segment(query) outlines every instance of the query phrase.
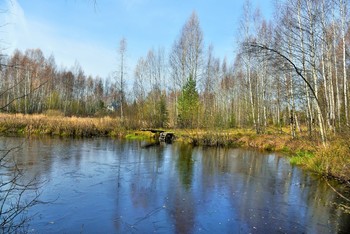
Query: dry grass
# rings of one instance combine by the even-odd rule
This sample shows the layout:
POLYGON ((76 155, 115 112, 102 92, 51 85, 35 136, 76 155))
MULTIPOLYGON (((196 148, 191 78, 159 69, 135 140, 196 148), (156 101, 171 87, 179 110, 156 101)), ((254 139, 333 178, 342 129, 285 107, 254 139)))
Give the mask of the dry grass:
POLYGON ((346 140, 340 138, 329 143, 327 147, 320 147, 313 152, 302 151, 298 151, 291 159, 291 163, 297 165, 302 166, 307 169, 318 173, 327 176, 333 177, 345 182, 350 183, 350 143, 346 140))
POLYGON ((70 117, 54 116, 42 115, 4 114, 0 114, 0 132, 7 134, 41 135, 69 136, 76 137, 108 136, 117 136, 121 134, 121 125, 119 120, 108 117, 100 118, 88 118, 70 117))
POLYGON ((248 148, 253 148, 262 150, 273 151, 293 152, 300 151, 315 151, 318 144, 306 140, 303 135, 296 139, 292 139, 287 129, 283 129, 283 131, 271 129, 264 134, 257 134, 253 129, 236 129, 214 130, 203 130, 197 129, 195 130, 175 130, 178 140, 196 145, 215 146, 232 146, 248 148))
POLYGON ((321 148, 316 152, 315 157, 310 160, 309 166, 313 169, 323 173, 329 175, 339 178, 345 181, 350 181, 350 144, 348 140, 342 139, 338 139, 338 140, 331 142, 327 148, 321 148))

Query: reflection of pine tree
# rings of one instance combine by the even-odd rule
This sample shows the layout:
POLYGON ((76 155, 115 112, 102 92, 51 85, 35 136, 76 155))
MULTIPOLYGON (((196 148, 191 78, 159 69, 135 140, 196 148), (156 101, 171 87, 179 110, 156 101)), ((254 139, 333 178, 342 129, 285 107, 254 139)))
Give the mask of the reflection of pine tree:
POLYGON ((186 83, 182 89, 182 92, 178 102, 178 112, 179 110, 178 120, 179 126, 185 128, 191 128, 195 127, 195 124, 198 116, 199 102, 199 95, 196 89, 196 81, 190 76, 188 81, 186 83))
POLYGON ((177 168, 179 172, 180 181, 186 190, 190 189, 192 185, 193 175, 194 166, 194 162, 192 158, 192 154, 193 150, 192 146, 186 145, 184 145, 180 147, 179 156, 177 164, 177 168))

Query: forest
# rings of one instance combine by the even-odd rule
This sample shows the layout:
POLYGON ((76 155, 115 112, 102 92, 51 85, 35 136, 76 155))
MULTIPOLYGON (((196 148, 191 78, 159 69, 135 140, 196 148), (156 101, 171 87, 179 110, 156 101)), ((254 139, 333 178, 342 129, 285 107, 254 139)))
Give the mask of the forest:
POLYGON ((257 134, 265 133, 269 127, 280 129, 289 127, 291 136, 295 138, 302 132, 306 132, 311 139, 319 139, 325 144, 329 138, 349 133, 349 79, 350 51, 348 46, 350 41, 349 18, 349 1, 341 0, 294 0, 276 2, 273 19, 265 20, 259 10, 253 8, 250 1, 246 1, 237 31, 239 40, 236 49, 231 49, 235 60, 231 65, 226 58, 216 58, 214 45, 204 43, 199 17, 194 11, 183 25, 170 48, 150 49, 148 53, 138 59, 136 67, 132 71, 128 70, 125 58, 128 51, 127 39, 121 38, 117 53, 119 65, 109 78, 92 77, 85 74, 78 62, 70 69, 60 68, 56 65, 54 56, 45 57, 40 49, 17 50, 12 55, 1 55, 0 80, 0 104, 2 112, 30 114, 43 113, 59 113, 65 116, 92 117, 110 116, 119 119, 126 126, 131 129, 150 127, 200 129, 252 128, 257 134))

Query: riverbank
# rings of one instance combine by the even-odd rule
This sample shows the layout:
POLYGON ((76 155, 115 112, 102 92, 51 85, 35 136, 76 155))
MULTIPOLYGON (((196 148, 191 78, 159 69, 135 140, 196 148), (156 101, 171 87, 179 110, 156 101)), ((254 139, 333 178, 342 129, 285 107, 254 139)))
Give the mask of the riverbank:
MULTIPOLYGON (((176 140, 193 145, 210 146, 250 148, 261 150, 279 152, 289 156, 291 163, 327 176, 331 176, 350 184, 350 143, 346 140, 338 138, 331 140, 327 148, 324 148, 320 142, 311 141, 307 136, 300 136, 296 139, 292 139, 287 129, 275 129, 271 128, 264 134, 256 134, 253 130, 247 129, 205 130, 196 129, 194 130, 183 130, 175 129, 169 130, 175 133, 176 140)), ((66 137, 99 137, 104 136, 131 139, 148 139, 153 137, 153 133, 142 131, 129 130, 123 127, 121 121, 118 119, 108 117, 100 118, 87 118, 54 116, 44 115, 0 114, 0 133, 4 135, 12 135, 27 136, 42 135, 66 137)))
POLYGON ((230 129, 232 130, 208 131, 203 130, 191 132, 187 131, 180 134, 180 140, 186 141, 196 145, 215 146, 222 146, 246 148, 251 148, 259 150, 278 152, 283 154, 289 157, 291 164, 299 166, 327 177, 331 177, 350 186, 350 143, 348 139, 339 137, 330 139, 326 148, 323 146, 321 141, 310 140, 309 136, 302 135, 294 139, 290 136, 287 128, 283 131, 272 129, 265 134, 256 134, 253 130, 245 129, 230 129))

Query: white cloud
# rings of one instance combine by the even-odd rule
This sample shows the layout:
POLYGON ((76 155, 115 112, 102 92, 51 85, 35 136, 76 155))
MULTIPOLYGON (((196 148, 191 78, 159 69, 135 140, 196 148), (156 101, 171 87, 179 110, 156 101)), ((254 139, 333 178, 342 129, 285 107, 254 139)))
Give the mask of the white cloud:
POLYGON ((49 24, 44 22, 38 22, 32 19, 28 18, 18 2, 15 0, 8 0, 8 5, 9 11, 6 15, 6 19, 9 24, 4 30, 6 33, 4 40, 8 45, 7 53, 11 53, 16 49, 24 50, 34 48, 40 48, 46 56, 53 54, 58 66, 70 67, 74 65, 75 61, 78 61, 87 75, 106 77, 114 69, 116 61, 116 56, 115 51, 111 50, 96 43, 87 40, 83 41, 79 41, 75 39, 65 37, 59 33, 60 30, 49 24))

